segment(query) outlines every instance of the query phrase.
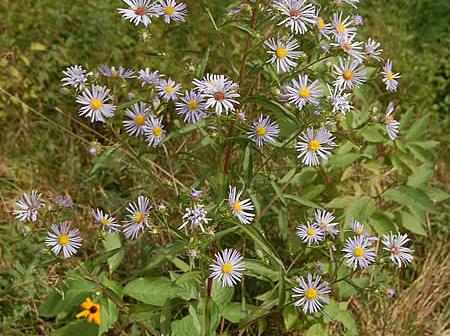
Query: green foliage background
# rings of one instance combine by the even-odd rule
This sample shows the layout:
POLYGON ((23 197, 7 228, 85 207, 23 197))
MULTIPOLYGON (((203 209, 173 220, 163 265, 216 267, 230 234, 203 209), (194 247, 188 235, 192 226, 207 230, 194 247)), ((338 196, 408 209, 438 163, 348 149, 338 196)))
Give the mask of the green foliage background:
MULTIPOLYGON (((0 0, 0 186, 0 274, 0 333, 7 335, 48 335, 65 324, 61 311, 97 288, 90 281, 70 283, 72 272, 69 265, 45 263, 50 260, 36 252, 42 244, 24 238, 9 214, 14 201, 21 192, 33 188, 52 194, 67 193, 79 206, 74 216, 85 233, 93 230, 88 213, 90 205, 109 203, 111 208, 117 208, 129 201, 131 193, 149 186, 141 180, 140 166, 124 165, 122 158, 114 154, 94 162, 87 152, 89 141, 96 139, 96 134, 76 122, 76 105, 60 93, 60 73, 69 64, 81 64, 89 68, 108 63, 136 68, 149 67, 181 79, 184 74, 173 73, 174 69, 183 69, 187 64, 199 65, 207 47, 211 48, 210 61, 216 66, 211 70, 236 76, 245 33, 235 34, 237 27, 229 26, 219 32, 214 30, 206 11, 219 23, 229 6, 238 2, 229 0, 188 0, 189 14, 187 23, 170 29, 159 23, 150 28, 152 38, 143 42, 134 26, 123 21, 116 11, 121 1, 100 1, 0 0), (71 289, 70 302, 61 302, 60 297, 47 298, 53 287, 71 289), (62 277, 70 279, 62 286, 62 277), (222 44, 225 39, 228 45, 226 51, 222 44)), ((382 162, 375 160, 361 164, 351 164, 357 160, 343 152, 331 164, 342 172, 332 177, 342 198, 327 206, 342 210, 342 219, 350 216, 349 211, 355 212, 364 219, 369 219, 377 232, 398 224, 413 235, 416 249, 417 266, 414 271, 391 280, 398 289, 406 290, 412 281, 420 276, 425 258, 438 246, 446 243, 448 236, 448 208, 446 191, 448 186, 448 120, 450 109, 450 33, 449 29, 450 5, 446 0, 406 1, 362 0, 361 10, 365 23, 366 35, 381 41, 383 48, 391 57, 402 78, 396 102, 402 106, 401 133, 406 139, 397 154, 389 159, 398 172, 396 180, 427 195, 426 199, 418 198, 417 193, 407 198, 408 190, 396 195, 394 191, 384 200, 396 204, 388 213, 370 212, 371 207, 379 206, 371 197, 363 198, 356 209, 344 210, 351 195, 366 195, 364 187, 371 174, 380 177, 382 162)), ((327 187, 325 178, 305 169, 291 187, 302 188, 302 202, 317 202, 321 200, 319 188, 327 187)), ((367 321, 355 311, 351 314, 337 304, 329 309, 337 312, 335 333, 365 332, 367 321)), ((277 213, 269 213, 269 219, 277 220, 266 234, 273 235, 272 244, 279 244, 280 251, 287 240, 280 232, 287 224, 276 217, 284 210, 283 204, 277 204, 277 213)), ((268 333, 279 334, 285 332, 285 326, 294 327, 291 311, 268 321, 270 327, 268 333)), ((159 318, 141 306, 129 317, 139 322, 137 328, 147 328, 139 324, 159 318)), ((379 150, 377 134, 366 133, 360 135, 369 145, 368 155, 379 150)), ((130 249, 126 256, 135 269, 148 267, 148 260, 143 260, 130 249)), ((384 91, 374 86, 366 101, 388 102, 384 91)), ((441 308, 430 320, 430 325, 437 320, 448 319, 448 305, 441 308)), ((273 194, 270 182, 277 188, 283 181, 272 181, 270 175, 258 182, 273 194)), ((308 335, 320 335, 321 325, 307 320, 304 324, 312 328, 308 335)), ((172 332, 183 329, 192 324, 190 320, 180 320, 172 326, 172 332)), ((157 293, 147 293, 144 303, 159 305, 157 293)), ((131 321, 122 321, 110 333, 115 335, 131 321)), ((87 247, 85 255, 103 248, 100 244, 87 247)), ((167 288, 165 279, 160 282, 143 287, 167 288)), ((418 327, 403 325, 405 335, 418 327)), ((243 330, 249 334, 257 334, 258 327, 243 330)), ((107 286, 109 279, 99 278, 100 286, 107 286)), ((111 305, 110 317, 115 315, 118 307, 111 305)), ((294 252, 297 247, 289 241, 286 246, 294 252)), ((180 285, 179 295, 189 297, 180 285)), ((136 298, 132 288, 128 288, 128 295, 136 298)), ((434 330, 426 324, 421 331, 434 330)), ((127 265, 118 269, 125 275, 127 265)), ((379 158, 385 154, 378 152, 372 156, 379 158)), ((110 300, 102 302, 106 310, 110 300)), ((375 308, 373 314, 384 314, 375 308)), ((114 247, 115 241, 105 242, 114 247)), ((225 293, 224 305, 229 296, 225 293)), ((233 320, 232 311, 227 315, 233 320)), ((66 334, 59 329, 58 335, 66 334)))

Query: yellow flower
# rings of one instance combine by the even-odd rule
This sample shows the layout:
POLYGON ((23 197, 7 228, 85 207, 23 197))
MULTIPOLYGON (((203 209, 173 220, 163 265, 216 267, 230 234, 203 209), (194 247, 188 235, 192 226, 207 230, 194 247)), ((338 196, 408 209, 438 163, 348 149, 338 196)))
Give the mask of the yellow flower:
POLYGON ((91 298, 86 298, 84 302, 80 305, 83 310, 84 311, 82 311, 76 315, 76 318, 87 317, 87 322, 94 323, 98 325, 100 325, 101 321, 100 316, 100 304, 95 304, 89 299, 91 298))

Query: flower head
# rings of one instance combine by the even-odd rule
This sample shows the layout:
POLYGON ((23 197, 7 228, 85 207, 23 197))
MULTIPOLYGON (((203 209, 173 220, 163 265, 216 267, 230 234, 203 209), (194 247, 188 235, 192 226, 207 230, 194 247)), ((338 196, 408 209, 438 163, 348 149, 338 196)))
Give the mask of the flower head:
POLYGON ((141 85, 144 86, 147 84, 150 85, 156 85, 159 81, 163 75, 159 74, 159 72, 158 71, 150 72, 150 68, 147 68, 139 70, 139 74, 138 79, 142 81, 141 85))
POLYGON ((328 100, 330 101, 333 109, 332 110, 334 113, 339 112, 343 115, 344 115, 353 108, 351 100, 351 93, 344 93, 344 90, 338 86, 333 86, 333 88, 332 88, 328 85, 327 85, 329 92, 328 100))
POLYGON ((190 195, 193 200, 197 200, 201 197, 203 192, 201 190, 197 190, 194 188, 193 188, 190 195))
POLYGON ((177 84, 170 78, 166 79, 160 79, 156 86, 156 91, 157 89, 158 94, 163 100, 167 102, 171 100, 177 100, 180 93, 179 91, 181 88, 181 84, 177 84))
POLYGON ((359 61, 355 59, 347 58, 345 61, 341 58, 339 58, 339 65, 334 65, 334 73, 336 77, 334 84, 334 86, 344 89, 352 89, 358 87, 365 82, 366 78, 366 71, 359 61))
POLYGON ((124 227, 123 232, 126 238, 135 239, 141 231, 142 231, 147 227, 151 227, 148 216, 149 217, 152 207, 149 198, 143 196, 139 196, 136 202, 128 204, 127 210, 128 214, 126 215, 127 219, 124 223, 124 227))
POLYGON ((325 19, 319 15, 319 9, 316 14, 317 18, 316 22, 316 26, 319 31, 320 35, 328 39, 330 38, 329 35, 331 31, 331 25, 330 23, 326 23, 325 19))
POLYGON ((115 218, 108 214, 103 212, 102 210, 97 208, 98 209, 92 209, 92 214, 96 222, 101 225, 101 226, 104 231, 113 232, 118 232, 120 226, 117 222, 115 218))
POLYGON ((354 41, 354 39, 356 35, 354 34, 350 34, 340 39, 338 43, 333 43, 332 46, 340 47, 348 56, 353 58, 356 60, 360 63, 364 61, 365 56, 363 52, 363 47, 364 43, 362 42, 354 41))
POLYGON ((123 124, 126 131, 130 136, 138 136, 144 134, 144 126, 150 114, 150 110, 143 101, 132 105, 130 109, 125 109, 125 114, 129 119, 123 121, 123 124))
POLYGON ((398 73, 393 73, 392 68, 392 62, 389 58, 384 66, 382 73, 383 77, 383 81, 385 84, 387 92, 388 91, 397 91, 398 83, 398 79, 402 76, 398 73))
POLYGON ((38 209, 44 206, 41 200, 41 194, 36 191, 35 189, 30 192, 24 193, 19 200, 15 203, 16 209, 12 211, 12 213, 16 219, 20 220, 21 222, 36 221, 38 213, 37 212, 38 209))
POLYGON ((112 104, 106 103, 113 98, 109 94, 110 90, 108 88, 92 85, 91 89, 87 88, 76 98, 76 102, 83 105, 79 111, 79 115, 82 116, 89 117, 93 123, 95 121, 105 122, 105 118, 109 118, 113 116, 116 106, 112 104))
POLYGON ((297 229, 296 233, 299 238, 305 243, 309 245, 316 245, 320 243, 320 241, 324 241, 324 232, 317 224, 313 223, 308 223, 305 225, 300 225, 297 229))
POLYGON ((151 17, 156 16, 155 9, 154 5, 152 4, 152 0, 122 0, 130 7, 125 9, 123 8, 119 8, 118 11, 124 18, 137 26, 141 23, 146 27, 151 23, 151 17))
POLYGON ((196 205, 192 208, 186 208, 185 213, 183 217, 184 222, 183 223, 179 228, 180 230, 184 228, 189 225, 189 227, 192 231, 195 227, 200 227, 203 233, 204 232, 205 232, 203 225, 209 224, 208 223, 212 219, 207 217, 207 213, 203 204, 199 204, 197 205, 196 205))
POLYGON ((315 24, 317 19, 316 14, 316 9, 314 5, 309 3, 309 4, 304 0, 278 0, 273 3, 274 10, 275 9, 281 17, 281 21, 277 24, 286 27, 290 29, 292 33, 297 34, 303 34, 307 32, 309 28, 315 24))
POLYGON ((242 224, 249 224, 254 220, 255 214, 253 213, 254 207, 250 199, 240 200, 241 195, 243 191, 238 191, 236 187, 229 186, 229 194, 228 198, 229 206, 234 216, 237 217, 242 224))
POLYGON ((348 237, 342 250, 345 254, 346 264, 354 269, 358 267, 362 269, 367 268, 371 263, 375 261, 376 253, 376 249, 370 245, 373 244, 366 237, 362 236, 348 237))
POLYGON ((381 61, 382 59, 380 56, 383 50, 381 49, 379 49, 381 45, 380 43, 370 38, 369 38, 365 44, 365 52, 367 56, 367 58, 372 58, 378 61, 381 61))
POLYGON ((291 36, 285 41, 280 37, 277 37, 277 39, 271 38, 263 43, 270 49, 266 52, 272 57, 266 63, 276 64, 276 69, 278 73, 282 73, 289 72, 293 68, 297 66, 297 62, 294 61, 299 58, 301 53, 302 52, 298 51, 299 46, 296 40, 291 36))
POLYGON ((216 280, 222 281, 222 287, 231 287, 235 285, 242 280, 242 273, 245 269, 245 265, 242 257, 238 250, 232 249, 226 249, 216 253, 214 263, 210 265, 210 269, 212 272, 210 277, 216 280))
POLYGON ((392 115, 394 111, 394 103, 390 102, 387 108, 386 112, 385 121, 384 121, 388 135, 391 140, 395 140, 398 136, 398 129, 400 124, 397 120, 396 121, 392 115))
POLYGON ((248 135, 249 138, 255 141, 257 146, 260 147, 265 143, 273 144, 280 131, 277 123, 272 121, 270 117, 265 117, 262 115, 260 115, 259 119, 254 121, 253 125, 248 135))
POLYGON ((297 158, 301 159, 303 164, 309 166, 316 166, 320 164, 319 157, 326 161, 331 154, 332 147, 337 145, 333 142, 334 136, 326 128, 322 127, 315 133, 313 128, 309 128, 304 132, 300 135, 299 140, 296 146, 298 154, 297 158))
POLYGON ((180 101, 176 103, 176 109, 178 113, 183 119, 187 123, 196 123, 202 120, 206 115, 205 111, 206 105, 203 98, 200 94, 192 90, 186 92, 184 96, 180 98, 180 101))
POLYGON ((73 208, 73 203, 70 197, 65 195, 56 195, 51 198, 52 202, 53 202, 62 208, 73 208))
POLYGON ((318 98, 319 98, 323 95, 323 91, 320 88, 319 80, 315 80, 309 84, 308 75, 304 75, 299 75, 297 79, 293 79, 290 83, 284 85, 282 89, 281 99, 291 104, 296 106, 301 110, 305 105, 309 103, 317 107, 319 104, 318 98))
POLYGON ((308 274, 306 282, 304 277, 300 277, 299 282, 299 287, 292 288, 294 293, 292 297, 298 300, 293 304, 297 307, 303 306, 303 313, 308 314, 315 313, 319 311, 323 308, 323 304, 328 304, 328 298, 323 296, 331 292, 330 286, 326 283, 321 283, 321 276, 317 276, 314 280, 312 274, 308 274))
POLYGON ((134 74, 134 70, 128 69, 121 67, 120 66, 117 70, 114 66, 109 67, 109 66, 104 64, 100 66, 99 71, 103 76, 112 78, 129 79, 137 77, 134 74))
POLYGON ((156 4, 155 10, 158 16, 163 16, 166 24, 168 24, 172 21, 179 22, 184 22, 187 14, 187 6, 183 3, 178 3, 174 0, 159 0, 156 4))
POLYGON ((332 32, 335 38, 335 39, 338 43, 345 39, 351 34, 355 34, 356 32, 356 28, 352 26, 353 21, 351 17, 347 16, 344 20, 343 18, 343 14, 344 13, 340 12, 338 13, 334 13, 331 25, 332 27, 332 32))
POLYGON ((83 310, 75 316, 78 318, 87 317, 87 322, 93 322, 98 325, 101 323, 100 304, 94 304, 91 300, 90 298, 86 298, 84 302, 80 305, 83 310))
POLYGON ((82 238, 78 235, 78 229, 71 229, 69 224, 65 223, 58 224, 52 224, 50 231, 48 233, 45 243, 47 246, 52 247, 51 250, 56 256, 62 249, 64 258, 68 258, 76 254, 81 245, 82 238))
POLYGON ((414 251, 408 248, 403 246, 409 241, 407 234, 401 235, 400 233, 396 234, 391 234, 389 235, 384 235, 382 242, 384 246, 383 249, 390 253, 390 259, 396 264, 400 267, 405 266, 413 260, 413 256, 410 254, 414 251))
POLYGON ((69 85, 75 88, 82 89, 89 76, 92 76, 93 72, 87 72, 87 70, 83 69, 83 67, 78 65, 74 65, 74 66, 69 67, 62 73, 66 76, 60 80, 64 83, 63 86, 65 86, 69 85))
POLYGON ((146 137, 148 145, 152 147, 156 147, 160 146, 164 139, 166 135, 166 131, 162 122, 162 118, 157 118, 150 115, 147 119, 144 126, 144 133, 146 137))
POLYGON ((316 209, 315 212, 315 219, 314 223, 322 230, 326 233, 330 234, 333 238, 334 237, 340 232, 336 228, 337 224, 339 223, 333 222, 335 220, 335 216, 330 212, 325 211, 320 209, 316 209))

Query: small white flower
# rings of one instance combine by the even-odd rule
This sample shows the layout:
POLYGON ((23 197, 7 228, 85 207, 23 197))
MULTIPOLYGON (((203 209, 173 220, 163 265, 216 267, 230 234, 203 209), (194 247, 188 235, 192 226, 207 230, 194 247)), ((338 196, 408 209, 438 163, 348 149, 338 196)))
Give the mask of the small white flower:
POLYGON ((276 63, 276 69, 278 73, 289 72, 293 68, 297 66, 297 62, 293 61, 300 57, 301 53, 302 52, 298 51, 299 46, 296 40, 290 35, 285 42, 281 37, 277 37, 277 39, 271 38, 263 43, 271 50, 266 51, 271 55, 271 59, 266 62, 269 63, 276 63))
POLYGON ((307 166, 316 166, 320 164, 319 157, 326 161, 331 154, 332 147, 337 145, 333 142, 334 136, 327 129, 322 127, 315 133, 313 128, 309 128, 304 132, 302 133, 296 146, 298 154, 297 158, 302 159, 302 163, 307 166))
POLYGON ((242 272, 245 271, 245 264, 241 255, 238 250, 232 249, 226 249, 216 253, 214 263, 210 265, 211 275, 209 276, 215 280, 222 281, 222 287, 231 287, 235 285, 242 280, 242 272))
POLYGON ((124 226, 123 232, 126 237, 130 239, 134 239, 138 236, 139 232, 144 230, 146 226, 147 228, 151 227, 148 216, 149 217, 152 206, 149 199, 143 196, 139 196, 136 203, 129 203, 126 209, 129 214, 127 216, 127 220, 123 222, 125 227, 124 226))
POLYGON ((336 228, 337 224, 339 223, 333 222, 335 220, 335 216, 331 212, 323 211, 319 209, 315 209, 315 224, 320 227, 320 229, 334 237, 340 232, 336 228))
POLYGON ((376 257, 376 250, 374 247, 370 247, 372 243, 364 236, 348 237, 342 250, 345 254, 345 257, 347 265, 355 270, 358 267, 362 269, 367 268, 370 264, 374 262, 376 257))
POLYGON ((51 250, 56 256, 62 249, 64 258, 68 258, 76 254, 81 245, 82 238, 78 235, 78 229, 70 229, 70 225, 66 223, 62 223, 58 224, 52 224, 50 231, 48 233, 45 243, 47 246, 52 247, 51 250))
POLYGON ((307 32, 309 28, 315 24, 317 19, 316 14, 316 9, 314 5, 309 3, 309 4, 304 0, 278 0, 273 3, 274 7, 282 17, 282 21, 277 24, 284 27, 290 28, 291 32, 295 34, 303 34, 307 32))
POLYGON ((141 86, 145 86, 146 84, 151 85, 156 85, 159 81, 163 75, 159 74, 159 72, 158 71, 150 72, 150 68, 147 68, 139 70, 139 74, 138 79, 142 81, 141 86))
POLYGON ((203 233, 205 231, 203 225, 207 225, 212 219, 207 217, 207 213, 203 204, 199 204, 191 208, 186 208, 185 213, 183 217, 184 222, 179 228, 180 230, 184 228, 189 225, 189 227, 192 231, 196 227, 200 227, 203 233))
POLYGON ((83 67, 78 65, 74 65, 74 66, 69 67, 62 73, 67 77, 65 77, 60 80, 64 83, 63 86, 65 86, 69 85, 75 88, 82 89, 89 76, 92 76, 93 72, 87 72, 87 70, 83 69, 83 67))
POLYGON ((333 113, 339 112, 343 115, 344 115, 353 108, 351 101, 350 102, 351 97, 351 93, 344 93, 344 90, 337 86, 334 86, 333 89, 328 85, 329 94, 328 98, 330 101, 333 108, 333 113))
POLYGON ((309 103, 317 107, 319 104, 318 98, 319 98, 323 95, 323 91, 320 88, 320 84, 318 80, 313 81, 312 83, 308 83, 308 75, 307 74, 303 75, 299 75, 297 79, 293 79, 290 83, 286 84, 282 87, 281 99, 291 104, 296 106, 301 110, 305 105, 309 103))
POLYGON ((242 224, 249 224, 254 220, 255 214, 253 213, 254 207, 250 199, 246 199, 241 201, 239 200, 243 191, 237 191, 236 187, 229 186, 229 196, 228 198, 229 206, 234 216, 237 217, 242 224))
POLYGON ((319 31, 320 35, 328 39, 330 38, 329 35, 331 32, 331 30, 332 28, 330 23, 326 23, 324 18, 320 16, 319 17, 319 12, 318 10, 316 16, 317 16, 316 25, 316 26, 319 31))
POLYGON ((90 118, 92 122, 96 121, 105 122, 105 118, 109 118, 113 116, 116 109, 115 105, 106 102, 113 98, 109 95, 110 90, 108 88, 92 85, 91 89, 87 88, 76 98, 76 102, 84 106, 81 107, 79 111, 79 116, 84 116, 90 118))
POLYGON ((174 0, 159 0, 156 4, 156 12, 158 16, 163 16, 166 24, 168 24, 172 21, 179 22, 184 22, 187 14, 187 6, 183 3, 178 3, 174 0))
POLYGON ((102 210, 97 208, 98 209, 92 209, 92 214, 94 218, 101 226, 104 231, 112 232, 116 232, 120 231, 119 228, 120 226, 117 222, 115 218, 108 214, 103 212, 102 210))
POLYGON ((99 71, 103 76, 107 77, 125 79, 129 79, 137 77, 134 74, 134 70, 128 69, 121 67, 120 66, 117 70, 114 66, 110 67, 104 64, 99 67, 99 71))
POLYGON ((303 312, 306 314, 310 314, 315 313, 319 311, 323 308, 323 304, 327 304, 329 300, 325 295, 331 292, 330 286, 326 283, 320 283, 321 279, 321 276, 317 276, 314 280, 312 274, 308 274, 306 282, 304 277, 300 277, 299 282, 299 287, 295 287, 291 289, 296 293, 291 296, 294 298, 300 298, 293 304, 297 307, 303 306, 303 312))
POLYGON ((366 78, 366 71, 362 65, 360 65, 359 61, 355 59, 348 58, 344 61, 343 59, 339 57, 339 65, 334 65, 334 73, 336 77, 334 84, 334 86, 344 89, 350 89, 357 88, 365 82, 366 78))
POLYGON ((158 94, 163 100, 167 102, 171 100, 176 100, 179 98, 177 97, 180 93, 179 91, 181 88, 181 84, 177 84, 170 78, 166 79, 168 80, 162 79, 157 83, 156 88, 158 94))
POLYGON ((333 15, 333 19, 331 24, 332 28, 332 33, 334 34, 335 40, 339 43, 346 38, 351 34, 355 34, 356 32, 356 28, 351 26, 353 21, 351 17, 347 16, 343 21, 342 17, 344 13, 340 12, 338 13, 334 13, 333 15))
POLYGON ((144 134, 144 126, 146 121, 150 114, 150 110, 143 101, 132 105, 130 109, 125 109, 125 115, 130 119, 122 121, 126 132, 131 136, 139 136, 144 134))
POLYGON ((148 145, 152 147, 156 147, 160 146, 166 135, 166 131, 162 122, 162 118, 157 118, 150 115, 147 119, 144 126, 144 133, 146 137, 148 145))
POLYGON ((402 76, 398 73, 393 73, 392 70, 392 63, 390 59, 388 59, 385 65, 384 65, 382 73, 384 77, 383 78, 383 82, 384 82, 386 86, 386 90, 389 91, 394 92, 392 91, 397 91, 398 83, 398 79, 402 76))
POLYGON ((363 225, 359 222, 355 220, 352 220, 350 224, 351 228, 350 230, 345 230, 348 231, 353 232, 354 234, 358 236, 368 238, 366 239, 370 242, 374 242, 378 240, 378 238, 374 236, 370 236, 369 234, 363 225))
POLYGON ((409 241, 407 234, 401 235, 400 233, 396 234, 391 234, 389 235, 384 235, 382 242, 384 246, 384 250, 388 251, 390 254, 390 259, 400 267, 405 266, 413 260, 413 256, 410 254, 414 251, 408 248, 403 246, 409 241))
POLYGON ((355 34, 350 34, 340 40, 339 43, 332 43, 331 45, 336 47, 340 47, 347 55, 352 57, 358 61, 359 63, 363 62, 365 57, 363 51, 363 47, 364 43, 355 41, 354 42, 355 34))
POLYGON ((394 105, 391 101, 387 107, 385 119, 385 124, 387 131, 388 135, 391 140, 395 140, 398 136, 398 130, 400 123, 396 120, 394 118, 392 114, 393 114, 394 110, 394 105))
POLYGON ((275 139, 278 135, 280 131, 277 123, 272 121, 270 117, 265 117, 262 115, 260 115, 259 119, 254 121, 253 125, 249 133, 248 132, 248 137, 256 142, 257 147, 261 147, 265 143, 271 144, 275 143, 275 139))
POLYGON ((152 0, 122 0, 131 8, 124 9, 119 7, 118 11, 124 18, 137 26, 141 23, 146 27, 151 23, 150 16, 156 16, 155 9, 154 5, 152 4, 152 0))
POLYGON ((320 242, 324 240, 324 232, 317 224, 313 223, 308 223, 305 225, 300 225, 297 229, 296 233, 299 238, 306 244, 311 245, 316 245, 320 243, 320 242))
POLYGON ((41 202, 41 194, 36 191, 35 189, 30 192, 24 193, 20 199, 15 203, 16 209, 12 211, 12 213, 16 219, 20 220, 21 222, 36 221, 38 213, 36 211, 45 205, 41 202))
POLYGON ((378 61, 381 61, 382 59, 380 56, 383 50, 381 49, 379 49, 381 45, 380 43, 370 38, 369 38, 365 44, 365 51, 368 58, 372 58, 378 61))
POLYGON ((180 101, 176 103, 176 109, 179 115, 183 118, 184 122, 189 123, 196 123, 202 120, 206 115, 205 111, 206 105, 201 95, 192 90, 186 92, 184 96, 180 98, 180 101))

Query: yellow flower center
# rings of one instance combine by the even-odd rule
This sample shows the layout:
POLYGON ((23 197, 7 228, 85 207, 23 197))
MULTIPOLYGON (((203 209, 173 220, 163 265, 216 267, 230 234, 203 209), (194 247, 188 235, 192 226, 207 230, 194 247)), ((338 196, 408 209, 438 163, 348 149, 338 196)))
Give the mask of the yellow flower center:
POLYGON ((323 29, 325 26, 325 22, 323 18, 321 17, 319 17, 317 21, 317 26, 319 29, 323 29))
POLYGON ((354 256, 357 257, 362 257, 364 256, 364 252, 363 248, 359 247, 355 247, 353 253, 354 256))
POLYGON ((300 88, 298 92, 300 96, 300 97, 304 98, 308 98, 310 95, 310 89, 307 87, 304 87, 300 88))
POLYGON ((347 52, 351 50, 352 48, 351 44, 347 42, 342 45, 343 50, 347 52))
POLYGON ((386 78, 390 81, 394 80, 393 79, 393 74, 390 70, 386 75, 386 78))
POLYGON ((172 86, 166 86, 165 90, 167 94, 168 93, 173 93, 174 89, 172 86))
POLYGON ((311 228, 310 228, 306 230, 306 234, 309 236, 313 236, 315 234, 315 230, 311 228))
POLYGON ((133 217, 134 221, 135 221, 139 223, 143 222, 144 218, 144 216, 141 212, 137 212, 133 217))
POLYGON ((145 116, 140 114, 138 115, 136 115, 134 119, 136 125, 140 126, 144 125, 145 121, 145 116))
POLYGON ((98 99, 95 98, 91 100, 90 104, 91 108, 95 110, 99 110, 102 106, 103 105, 102 101, 101 101, 98 99))
POLYGON ((175 10, 173 6, 167 6, 165 9, 165 14, 170 15, 172 15, 175 11, 175 10))
POLYGON ((364 229, 363 228, 359 228, 358 230, 357 228, 356 234, 358 235, 362 235, 364 233, 364 229))
POLYGON ((309 300, 313 300, 317 298, 317 290, 313 288, 309 288, 305 293, 305 297, 309 300))
POLYGON ((313 139, 309 141, 308 146, 309 150, 313 152, 316 152, 321 146, 318 140, 314 139, 313 139))
POLYGON ((232 265, 229 263, 224 263, 222 267, 222 272, 226 274, 228 274, 232 272, 232 265))
POLYGON ((58 239, 58 243, 61 245, 65 245, 69 243, 69 239, 68 235, 64 234, 60 234, 62 235, 59 235, 58 239))
POLYGON ((118 77, 118 73, 120 73, 116 70, 115 70, 111 72, 111 77, 113 78, 117 78, 118 77))
POLYGON ((353 75, 352 71, 348 70, 347 70, 343 72, 343 75, 342 75, 345 80, 350 80, 353 76, 353 75))
POLYGON ((187 106, 189 110, 193 110, 197 109, 198 105, 198 102, 196 100, 192 100, 188 102, 187 106))
POLYGON ((392 115, 389 115, 385 117, 385 122, 386 124, 390 124, 392 123, 394 119, 392 115))
POLYGON ((153 130, 153 135, 157 137, 160 137, 162 133, 162 131, 161 127, 154 127, 153 130))
POLYGON ((287 54, 287 52, 285 48, 284 47, 280 47, 276 49, 276 56, 279 58, 285 58, 287 54))
POLYGON ((266 128, 262 126, 258 126, 256 129, 256 134, 261 137, 262 135, 263 137, 266 133, 266 128))
POLYGON ((232 204, 232 208, 237 211, 241 211, 242 209, 240 202, 237 201, 232 204))
POLYGON ((101 221, 102 224, 105 225, 110 225, 111 224, 110 221, 105 218, 102 218, 101 221))
POLYGON ((340 23, 336 26, 336 30, 340 33, 341 33, 341 34, 345 32, 345 26, 341 23, 340 23))

